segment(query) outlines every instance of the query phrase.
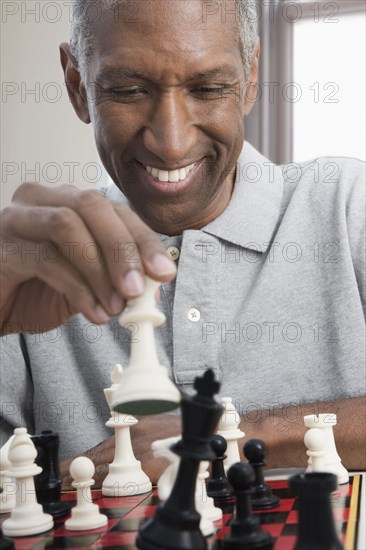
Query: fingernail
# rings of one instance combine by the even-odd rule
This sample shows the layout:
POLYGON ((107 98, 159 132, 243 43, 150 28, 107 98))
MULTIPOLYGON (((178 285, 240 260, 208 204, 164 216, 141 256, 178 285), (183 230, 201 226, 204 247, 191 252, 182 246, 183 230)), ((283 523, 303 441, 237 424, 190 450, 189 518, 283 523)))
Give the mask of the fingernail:
POLYGON ((117 314, 121 312, 124 306, 124 300, 122 299, 118 293, 114 292, 111 298, 110 303, 110 307, 113 313, 117 314))
POLYGON ((107 323, 110 319, 110 317, 100 305, 98 304, 95 308, 95 312, 100 323, 107 323))
POLYGON ((124 276, 124 289, 127 295, 132 296, 137 296, 142 294, 144 290, 144 282, 142 277, 140 273, 136 270, 131 270, 124 276))
POLYGON ((152 266, 156 274, 161 276, 166 275, 175 274, 176 272, 176 267, 174 263, 167 257, 161 254, 157 254, 153 259, 152 262, 152 266))

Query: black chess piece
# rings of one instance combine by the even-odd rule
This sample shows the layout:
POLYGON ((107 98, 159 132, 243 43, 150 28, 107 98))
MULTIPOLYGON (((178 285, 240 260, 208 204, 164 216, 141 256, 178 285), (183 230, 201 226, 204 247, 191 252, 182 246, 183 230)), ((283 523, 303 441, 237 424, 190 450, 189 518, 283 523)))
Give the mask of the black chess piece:
POLYGON ((215 457, 212 463, 212 472, 211 477, 208 481, 207 486, 207 492, 208 496, 214 498, 214 505, 222 509, 224 513, 232 513, 234 508, 235 499, 230 485, 227 479, 224 468, 224 461, 226 457, 227 442, 226 442, 225 438, 218 434, 212 436, 210 441, 213 452, 214 450, 215 457))
POLYGON ((42 467, 42 472, 34 478, 37 500, 42 505, 44 512, 52 515, 54 519, 65 517, 70 511, 72 504, 61 501, 61 488, 62 482, 59 467, 58 458, 59 438, 58 434, 49 430, 41 431, 41 434, 32 436, 32 440, 37 450, 37 456, 35 461, 38 466, 42 467))
POLYGON ((0 528, 0 550, 14 550, 15 548, 13 541, 9 538, 5 537, 2 532, 1 527, 0 528))
POLYGON ((234 489, 234 493, 236 498, 236 510, 234 518, 230 525, 230 533, 221 542, 221 548, 224 550, 272 550, 274 542, 270 534, 261 530, 259 518, 253 515, 251 500, 251 494, 253 485, 255 481, 255 472, 251 465, 239 462, 231 466, 228 471, 228 480, 234 489))
POLYGON ((252 507, 256 510, 273 508, 279 505, 280 500, 277 496, 273 495, 271 487, 265 483, 263 470, 265 463, 265 459, 267 452, 267 448, 264 442, 259 439, 251 439, 244 444, 243 451, 245 456, 254 470, 255 474, 255 481, 251 498, 252 507))
POLYGON ((291 477, 289 481, 290 487, 298 498, 299 506, 298 536, 294 550, 342 550, 343 547, 337 535, 334 518, 329 497, 331 493, 337 490, 338 484, 336 475, 329 473, 309 473, 304 475, 298 475, 291 477))
MULTIPOLYGON (((13 541, 9 538, 8 538, 3 535, 1 527, 0 528, 0 550, 14 550, 15 548, 13 541)), ((3 491, 3 489, 1 486, 0 489, 0 495, 3 491)))
POLYGON ((203 550, 207 549, 207 543, 200 530, 199 526, 201 515, 195 510, 195 493, 197 476, 200 460, 212 460, 215 456, 210 445, 210 438, 216 428, 222 412, 222 406, 213 399, 213 395, 218 392, 220 384, 214 378, 213 370, 208 369, 203 376, 195 378, 194 387, 197 392, 193 397, 183 394, 181 403, 182 413, 182 439, 170 447, 181 459, 173 489, 168 499, 158 507, 154 517, 147 521, 141 528, 137 536, 136 547, 142 550, 203 550))

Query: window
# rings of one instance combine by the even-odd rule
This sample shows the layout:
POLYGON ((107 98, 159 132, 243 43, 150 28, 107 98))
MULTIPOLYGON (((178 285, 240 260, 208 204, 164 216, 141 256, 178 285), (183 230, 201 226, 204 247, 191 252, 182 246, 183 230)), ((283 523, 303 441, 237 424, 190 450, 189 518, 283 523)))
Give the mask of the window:
POLYGON ((344 155, 365 159, 365 130, 366 126, 365 107, 366 52, 365 36, 366 14, 338 14, 329 19, 319 17, 319 21, 309 18, 294 26, 293 74, 300 100, 293 104, 293 160, 305 160, 321 155, 344 155))
POLYGON ((318 156, 329 155, 354 156, 365 160, 365 58, 366 4, 364 0, 347 0, 335 2, 323 2, 276 0, 266 0, 258 2, 258 32, 261 42, 261 57, 259 81, 259 93, 253 110, 246 121, 246 138, 263 154, 276 163, 307 160, 318 156))

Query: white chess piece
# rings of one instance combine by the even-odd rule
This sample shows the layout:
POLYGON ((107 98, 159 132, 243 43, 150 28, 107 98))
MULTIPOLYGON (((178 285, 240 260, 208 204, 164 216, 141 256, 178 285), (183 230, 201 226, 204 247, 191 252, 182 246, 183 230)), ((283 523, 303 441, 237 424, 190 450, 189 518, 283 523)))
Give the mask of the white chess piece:
MULTIPOLYGON (((207 496, 205 480, 209 475, 208 471, 209 461, 201 461, 197 478, 195 494, 195 502, 196 510, 201 514, 200 527, 201 531, 206 538, 214 532, 214 527, 213 522, 222 518, 222 510, 216 507, 212 498, 207 496)), ((165 458, 171 463, 165 470, 159 479, 157 483, 159 500, 163 502, 167 500, 171 493, 176 477, 180 462, 180 457, 170 450, 170 446, 180 440, 182 436, 178 436, 154 441, 151 446, 155 458, 165 458)))
POLYGON ((0 484, 3 491, 0 495, 0 513, 7 513, 11 511, 14 507, 16 503, 16 485, 15 480, 10 478, 11 477, 6 476, 6 471, 12 466, 8 457, 9 449, 14 438, 13 434, 1 448, 0 453, 0 484))
POLYGON ((164 503, 170 495, 175 481, 180 462, 180 457, 172 451, 170 450, 170 446, 180 440, 182 436, 176 436, 154 441, 151 446, 155 458, 164 458, 170 462, 169 466, 164 471, 160 477, 157 484, 158 494, 159 500, 164 503))
MULTIPOLYGON (((349 474, 345 467, 342 465, 341 460, 337 452, 334 437, 333 428, 337 423, 337 418, 335 414, 324 413, 317 415, 308 415, 304 417, 304 423, 307 428, 319 428, 323 432, 326 444, 326 453, 324 458, 325 466, 325 471, 336 474, 339 484, 344 484, 349 482, 349 474)), ((309 463, 306 472, 312 472, 312 467, 311 461, 309 458, 309 463)))
POLYGON ((44 513, 41 505, 37 502, 34 481, 34 476, 42 472, 42 468, 36 465, 34 461, 37 455, 37 452, 31 439, 25 428, 16 428, 14 431, 14 438, 11 443, 9 450, 8 457, 12 465, 5 475, 16 480, 16 502, 15 506, 11 511, 11 516, 3 522, 2 527, 4 535, 13 537, 35 535, 52 529, 53 525, 53 519, 51 515, 44 513))
POLYGON ((112 387, 103 390, 111 410, 111 416, 105 425, 115 430, 115 452, 113 461, 109 466, 109 472, 102 484, 102 494, 105 496, 131 496, 148 492, 153 488, 149 478, 143 471, 141 467, 141 462, 135 458, 132 447, 130 433, 130 426, 135 425, 138 421, 135 417, 121 413, 112 410, 113 405, 115 401, 114 396, 119 387, 122 375, 123 369, 121 365, 115 365, 111 375, 112 381, 112 387))
POLYGON ((180 402, 180 392, 170 379, 166 368, 160 364, 157 354, 154 336, 154 328, 165 322, 165 315, 157 309, 155 299, 156 292, 161 284, 146 276, 145 281, 145 290, 143 295, 127 302, 127 307, 119 318, 120 325, 134 332, 131 342, 131 354, 129 368, 123 372, 120 386, 115 395, 116 404, 113 408, 121 413, 146 415, 165 412, 177 408, 180 402))
POLYGON ((197 477, 196 487, 195 492, 195 505, 196 509, 201 515, 200 523, 199 527, 204 537, 207 537, 213 534, 215 530, 214 522, 205 514, 204 501, 207 500, 207 495, 205 483, 205 474, 207 471, 209 464, 207 461, 201 461, 199 467, 199 471, 197 477))
POLYGON ((306 433, 304 437, 304 441, 305 445, 308 449, 306 453, 310 460, 311 458, 311 471, 315 473, 320 472, 325 472, 325 460, 324 460, 326 453, 326 443, 324 435, 322 431, 318 428, 310 428, 306 433))
POLYGON ((241 420, 230 397, 224 397, 220 400, 223 406, 223 413, 219 422, 217 433, 225 438, 227 445, 226 458, 224 461, 224 468, 226 473, 232 464, 240 462, 240 456, 238 444, 238 440, 244 438, 245 433, 238 428, 241 420))
POLYGON ((71 518, 67 519, 65 523, 65 528, 69 530, 86 530, 99 528, 108 524, 108 517, 100 513, 98 505, 92 502, 91 487, 94 483, 93 477, 95 470, 94 464, 89 458, 81 456, 73 460, 70 466, 70 474, 73 479, 72 486, 77 489, 77 505, 71 509, 71 518))
POLYGON ((206 522, 206 525, 200 526, 204 536, 208 536, 203 532, 208 530, 210 525, 211 530, 213 527, 212 521, 221 520, 223 515, 222 510, 215 506, 213 498, 207 495, 206 483, 205 481, 209 475, 208 469, 209 465, 209 461, 201 461, 200 464, 197 479, 195 498, 195 505, 197 510, 206 521, 207 519, 209 523, 206 522))

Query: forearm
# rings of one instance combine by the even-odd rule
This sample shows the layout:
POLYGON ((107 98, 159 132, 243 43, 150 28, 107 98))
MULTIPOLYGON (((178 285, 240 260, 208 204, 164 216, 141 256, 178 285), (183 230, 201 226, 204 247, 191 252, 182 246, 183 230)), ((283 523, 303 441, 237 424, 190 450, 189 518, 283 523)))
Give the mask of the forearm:
POLYGON ((252 438, 263 439, 267 445, 269 450, 266 468, 305 467, 307 462, 306 449, 303 441, 306 430, 303 419, 305 415, 325 413, 335 413, 337 417, 337 425, 334 429, 334 433, 337 450, 345 467, 350 470, 366 470, 366 397, 358 397, 330 402, 307 404, 281 408, 269 408, 265 410, 253 412, 242 416, 241 428, 245 433, 244 442, 252 438))

